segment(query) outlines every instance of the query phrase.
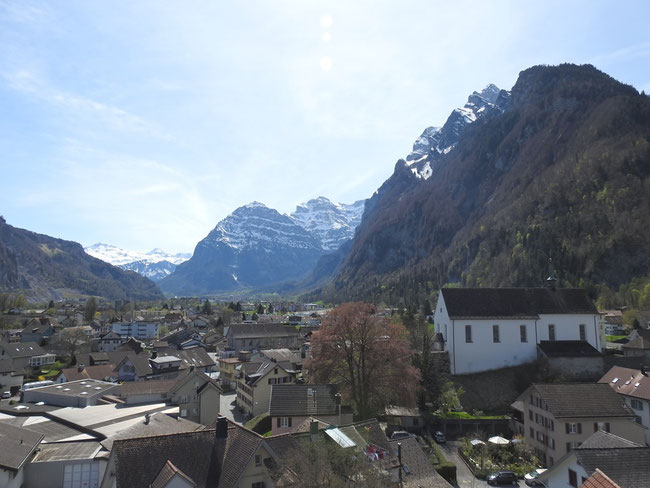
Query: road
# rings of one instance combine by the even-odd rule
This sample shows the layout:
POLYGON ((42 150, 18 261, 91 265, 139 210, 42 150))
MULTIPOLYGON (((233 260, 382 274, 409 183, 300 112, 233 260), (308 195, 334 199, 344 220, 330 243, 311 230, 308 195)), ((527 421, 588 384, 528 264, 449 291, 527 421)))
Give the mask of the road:
MULTIPOLYGON (((438 444, 446 458, 457 466, 457 487, 462 488, 484 488, 489 486, 486 481, 478 479, 474 476, 465 463, 458 454, 459 441, 449 441, 445 444, 438 444)), ((526 486, 521 480, 517 486, 526 486)), ((516 485, 507 485, 511 487, 516 485)))
POLYGON ((237 423, 242 424, 248 420, 236 406, 236 391, 225 393, 220 395, 220 414, 237 423))

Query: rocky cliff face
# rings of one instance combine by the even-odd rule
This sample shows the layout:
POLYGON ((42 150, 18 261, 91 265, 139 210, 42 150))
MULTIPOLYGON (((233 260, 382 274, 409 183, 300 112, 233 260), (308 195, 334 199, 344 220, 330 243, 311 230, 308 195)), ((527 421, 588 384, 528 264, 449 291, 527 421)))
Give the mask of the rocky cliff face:
MULTIPOLYGON (((633 278, 650 274, 650 228, 642 223, 650 213, 649 181, 650 169, 650 99, 590 66, 563 65, 554 67, 540 66, 523 71, 510 94, 499 92, 504 104, 484 96, 487 114, 462 128, 451 151, 445 152, 449 145, 434 138, 443 131, 424 131, 428 144, 417 142, 410 160, 397 162, 394 174, 367 203, 364 217, 351 248, 333 284, 324 290, 327 298, 340 300, 361 299, 383 300, 388 303, 416 303, 446 281, 475 286, 537 286, 553 267, 562 284, 593 286, 604 283, 614 287, 633 278), (433 165, 427 179, 421 167, 413 168, 418 156, 433 165)), ((461 121, 461 112, 452 120, 461 121)))

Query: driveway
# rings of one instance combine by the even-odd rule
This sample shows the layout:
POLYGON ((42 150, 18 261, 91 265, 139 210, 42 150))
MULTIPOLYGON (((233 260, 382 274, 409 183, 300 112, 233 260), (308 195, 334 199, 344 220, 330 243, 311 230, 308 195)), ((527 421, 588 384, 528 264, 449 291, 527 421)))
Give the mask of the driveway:
POLYGON ((237 423, 241 424, 245 423, 247 419, 243 413, 236 407, 236 391, 225 393, 220 395, 220 414, 237 423))
MULTIPOLYGON (((439 446, 446 458, 457 466, 457 487, 462 488, 484 488, 489 486, 486 481, 478 479, 474 476, 465 463, 458 454, 459 441, 449 441, 439 446)), ((522 480, 516 486, 525 486, 522 480)), ((509 486, 514 486, 516 485, 506 485, 509 486)))

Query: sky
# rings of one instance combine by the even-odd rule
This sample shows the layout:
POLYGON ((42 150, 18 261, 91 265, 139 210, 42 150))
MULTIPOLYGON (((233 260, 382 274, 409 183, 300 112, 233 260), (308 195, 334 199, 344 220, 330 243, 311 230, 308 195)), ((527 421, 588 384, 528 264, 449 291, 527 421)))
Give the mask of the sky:
POLYGON ((240 206, 257 200, 283 213, 291 213, 298 204, 321 195, 344 204, 369 197, 391 175, 397 159, 405 157, 425 127, 442 125, 453 109, 464 104, 469 94, 491 83, 510 90, 520 71, 537 64, 589 63, 623 82, 650 93, 650 2, 643 0, 614 3, 605 0, 524 2, 365 0, 170 1, 158 0, 64 1, 0 0, 0 212, 11 225, 89 245, 98 241, 141 252, 160 247, 169 252, 189 252, 222 219, 240 206))

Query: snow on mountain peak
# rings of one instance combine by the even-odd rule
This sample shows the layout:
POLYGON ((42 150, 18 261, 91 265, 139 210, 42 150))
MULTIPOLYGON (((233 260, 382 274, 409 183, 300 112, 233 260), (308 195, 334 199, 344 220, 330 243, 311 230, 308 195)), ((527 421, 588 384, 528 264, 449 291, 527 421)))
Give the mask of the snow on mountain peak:
POLYGON ((407 154, 406 161, 416 178, 425 180, 431 177, 436 171, 438 161, 441 157, 454 149, 460 137, 461 132, 470 124, 496 110, 502 112, 507 99, 507 92, 503 92, 495 84, 489 84, 479 92, 474 92, 469 96, 466 104, 462 107, 454 109, 445 123, 441 128, 429 127, 418 137, 414 144, 411 153, 407 154))

